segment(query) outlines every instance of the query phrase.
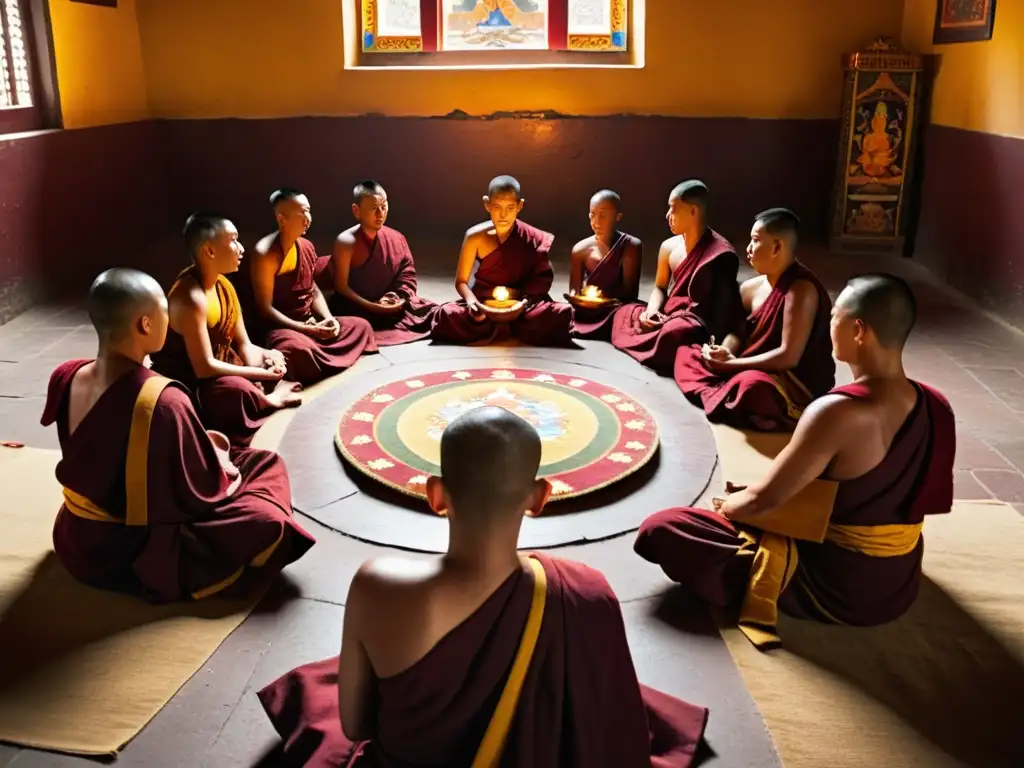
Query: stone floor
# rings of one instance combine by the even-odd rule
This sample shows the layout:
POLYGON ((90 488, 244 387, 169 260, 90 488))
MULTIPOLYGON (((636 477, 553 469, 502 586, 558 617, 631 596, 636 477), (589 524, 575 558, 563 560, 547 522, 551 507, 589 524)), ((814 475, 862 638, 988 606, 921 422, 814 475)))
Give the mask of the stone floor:
MULTIPOLYGON (((295 664, 337 654, 347 584, 358 563, 382 549, 344 537, 305 519, 319 544, 289 571, 262 606, 247 620, 118 759, 118 765, 173 766, 223 766, 274 765, 275 736, 258 705, 253 692, 295 664)), ((1024 362, 1024 336, 933 281, 928 274, 909 261, 857 260, 813 253, 805 258, 835 294, 849 274, 886 269, 912 280, 920 305, 919 322, 905 355, 908 373, 937 387, 948 396, 957 414, 959 438, 956 466, 956 496, 961 499, 996 498, 1012 503, 1024 514, 1024 362)), ((759 728, 752 701, 734 695, 736 682, 707 675, 691 661, 696 655, 720 656, 725 650, 713 628, 700 621, 683 631, 662 619, 667 584, 660 572, 632 555, 630 535, 610 540, 558 550, 559 554, 584 561, 604 571, 621 600, 639 678, 712 708, 708 739, 717 756, 710 765, 773 765, 778 763, 759 728)), ((39 447, 57 448, 56 432, 38 424, 50 371, 63 359, 93 356, 96 347, 86 315, 80 306, 36 307, 0 328, 0 438, 39 447)), ((87 764, 87 760, 0 746, 0 764, 22 768, 87 764)), ((449 276, 423 278, 421 293, 441 300, 452 297, 449 276)), ((840 365, 839 383, 849 381, 849 371, 840 365)))

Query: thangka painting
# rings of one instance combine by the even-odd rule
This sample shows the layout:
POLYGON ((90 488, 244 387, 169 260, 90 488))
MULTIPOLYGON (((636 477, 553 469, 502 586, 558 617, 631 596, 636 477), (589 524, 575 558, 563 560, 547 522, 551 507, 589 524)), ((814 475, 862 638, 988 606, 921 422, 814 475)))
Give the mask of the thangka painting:
POLYGON ((627 51, 627 0, 361 0, 362 50, 368 52, 517 51, 539 50, 627 51))
POLYGON ((993 34, 996 0, 937 0, 936 17, 932 43, 939 44, 990 40, 993 34))
POLYGON ((852 119, 853 127, 846 174, 848 208, 845 229, 846 234, 887 236, 895 234, 902 195, 913 101, 915 82, 912 73, 896 73, 864 71, 857 73, 852 119))

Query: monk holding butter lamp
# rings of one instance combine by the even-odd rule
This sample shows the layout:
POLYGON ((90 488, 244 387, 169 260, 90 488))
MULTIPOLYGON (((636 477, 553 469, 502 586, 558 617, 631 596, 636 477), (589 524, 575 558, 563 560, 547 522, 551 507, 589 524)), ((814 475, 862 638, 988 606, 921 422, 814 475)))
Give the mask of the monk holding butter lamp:
POLYGON ((433 340, 444 343, 465 344, 493 341, 512 336, 527 344, 539 346, 571 346, 572 307, 552 302, 549 293, 555 276, 548 256, 554 239, 552 234, 536 229, 517 218, 525 202, 521 197, 519 181, 510 176, 499 176, 492 180, 483 201, 491 220, 471 227, 465 235, 454 284, 462 300, 440 306, 432 333, 433 340))
POLYGON ((642 245, 639 239, 618 230, 617 225, 622 220, 621 199, 617 193, 608 189, 597 192, 591 199, 589 209, 589 221, 594 234, 576 244, 572 250, 568 301, 574 306, 574 336, 581 338, 610 341, 613 314, 624 303, 635 302, 638 296, 642 254, 642 245))

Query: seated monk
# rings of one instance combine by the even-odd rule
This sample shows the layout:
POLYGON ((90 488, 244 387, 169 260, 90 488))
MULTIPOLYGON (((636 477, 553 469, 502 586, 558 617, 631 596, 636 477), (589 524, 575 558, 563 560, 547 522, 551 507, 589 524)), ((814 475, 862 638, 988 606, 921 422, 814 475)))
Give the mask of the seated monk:
POLYGON ((169 294, 170 327, 166 344, 151 356, 153 370, 182 383, 191 390, 204 424, 227 435, 234 446, 246 446, 266 419, 276 410, 301 404, 300 384, 283 380, 288 370, 282 352, 260 347, 252 343, 248 335, 235 289, 225 275, 236 272, 244 251, 232 222, 214 214, 194 214, 186 223, 183 235, 194 263, 179 274, 169 294))
POLYGON ((418 296, 416 271, 412 254, 405 237, 396 230, 385 226, 389 210, 388 198, 384 189, 374 181, 363 181, 354 188, 352 211, 358 223, 340 234, 336 241, 331 262, 334 292, 330 300, 331 309, 338 314, 353 315, 365 318, 373 328, 376 342, 380 346, 396 345, 418 340, 429 335, 438 307, 435 303, 418 296))
POLYGON ((549 256, 554 237, 517 219, 525 201, 520 196, 520 183, 512 176, 499 176, 490 182, 488 193, 482 200, 491 220, 470 228, 465 236, 456 273, 456 289, 461 297, 461 301, 442 305, 437 313, 432 336, 437 342, 463 344, 495 341, 511 333, 527 344, 539 346, 574 346, 571 339, 572 309, 569 305, 552 303, 549 293, 554 275, 549 256), (504 291, 512 305, 505 308, 493 308, 484 302, 501 297, 504 291))
POLYGON ((551 491, 548 481, 536 479, 542 450, 539 436, 525 421, 503 409, 487 405, 460 416, 443 433, 440 447, 442 476, 429 478, 427 489, 431 508, 449 519, 448 553, 430 560, 390 556, 364 562, 353 579, 346 604, 340 657, 297 668, 259 692, 261 702, 284 741, 284 761, 293 766, 557 766, 587 768, 690 765, 706 724, 707 710, 638 684, 618 602, 601 573, 586 566, 545 555, 519 555, 517 545, 523 515, 539 513, 551 491))
POLYGON ((682 346, 705 343, 714 338, 723 339, 740 325, 741 312, 737 281, 738 259, 731 243, 707 226, 708 188, 699 180, 688 180, 676 186, 670 194, 667 220, 673 236, 662 243, 658 258, 656 284, 646 307, 634 304, 617 309, 613 319, 612 344, 643 364, 664 375, 671 375, 677 350, 682 346))
POLYGON ((278 224, 278 231, 260 240, 248 268, 259 339, 265 346, 283 353, 291 379, 302 384, 311 384, 345 370, 357 362, 363 352, 376 352, 371 325, 361 317, 334 317, 315 281, 315 272, 318 260, 315 246, 304 237, 312 221, 308 198, 296 190, 286 188, 275 191, 270 198, 278 224))
POLYGON ((906 379, 901 352, 916 317, 915 301, 910 287, 888 274, 853 278, 838 298, 833 311, 832 336, 836 358, 850 365, 856 382, 838 388, 807 406, 791 439, 762 480, 717 502, 715 512, 689 508, 661 511, 643 522, 634 550, 702 600, 721 606, 740 606, 740 628, 760 649, 778 647, 777 608, 796 617, 864 627, 894 620, 910 607, 917 595, 924 545, 921 533, 925 515, 948 513, 952 506, 955 419, 947 400, 931 387, 906 379), (817 508, 809 504, 784 506, 818 477, 836 482, 834 503, 817 508))
POLYGON ((292 519, 289 480, 283 460, 271 451, 241 450, 229 457, 226 437, 205 431, 183 386, 145 368, 144 359, 163 345, 168 327, 167 301, 159 285, 150 276, 134 270, 112 269, 100 275, 89 290, 88 313, 99 340, 96 360, 73 360, 59 366, 51 376, 42 425, 57 424, 62 455, 55 473, 64 490, 64 500, 53 530, 53 545, 58 558, 73 576, 91 586, 133 594, 158 602, 240 592, 255 579, 268 578, 306 552, 315 540, 292 519))
POLYGON ((772 209, 757 215, 746 252, 748 263, 761 275, 743 283, 739 289, 747 318, 743 336, 731 334, 719 345, 680 347, 675 362, 675 380, 686 397, 696 405, 703 407, 710 421, 747 429, 770 431, 791 431, 804 408, 814 399, 823 395, 835 385, 835 365, 829 332, 831 301, 820 281, 795 257, 799 220, 790 210, 772 209))
POLYGON ((570 296, 580 294, 587 288, 596 288, 602 297, 614 301, 595 307, 574 306, 574 336, 581 338, 610 341, 612 320, 615 311, 625 302, 635 302, 638 296, 643 244, 639 239, 617 230, 616 226, 622 219, 620 195, 611 190, 601 190, 591 198, 589 214, 590 224, 594 234, 576 244, 571 255, 570 296))

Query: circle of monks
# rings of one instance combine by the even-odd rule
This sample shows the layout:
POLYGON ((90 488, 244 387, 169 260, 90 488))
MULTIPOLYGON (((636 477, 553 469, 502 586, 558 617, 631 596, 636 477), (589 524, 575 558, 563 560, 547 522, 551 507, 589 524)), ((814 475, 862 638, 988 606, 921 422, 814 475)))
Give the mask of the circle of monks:
MULTIPOLYGON (((167 293, 145 273, 124 269, 104 271, 91 287, 87 306, 99 340, 97 359, 66 362, 52 374, 42 423, 57 425, 63 457, 56 471, 65 495, 54 529, 54 551, 71 574, 85 583, 160 602, 243 594, 304 554, 315 542, 292 515, 288 474, 280 455, 248 447, 255 433, 272 412, 301 404, 302 388, 344 370, 379 347, 429 338, 436 344, 477 344, 517 338, 522 344, 572 348, 578 338, 603 340, 676 383, 711 422, 750 432, 793 433, 758 481, 725 488, 709 509, 679 508, 653 513, 636 534, 635 551, 696 597, 712 605, 737 607, 740 629, 763 651, 779 646, 778 611, 815 621, 856 625, 881 624, 902 615, 916 598, 923 550, 922 519, 952 508, 953 413, 940 392, 905 377, 901 352, 917 316, 913 293, 905 282, 885 273, 855 277, 833 301, 815 275, 797 259, 799 218, 787 209, 768 209, 755 218, 743 257, 758 275, 738 285, 739 253, 707 224, 711 196, 702 181, 684 181, 668 193, 666 221, 671 234, 659 247, 654 288, 646 304, 638 300, 642 243, 620 229, 622 200, 609 189, 594 194, 588 210, 593 235, 573 246, 564 301, 553 299, 552 235, 523 222, 521 185, 509 175, 492 180, 482 201, 489 218, 466 231, 455 274, 456 301, 440 305, 419 296, 413 256, 404 235, 387 226, 388 194, 372 180, 355 186, 351 207, 356 223, 337 237, 331 256, 320 256, 305 235, 311 223, 310 201, 296 189, 280 189, 270 197, 278 228, 245 254, 231 220, 202 212, 189 217, 183 235, 192 260, 167 293), (850 366, 854 383, 835 388, 835 359, 850 366)), ((638 684, 616 598, 599 571, 559 558, 516 551, 523 516, 541 514, 552 486, 537 476, 541 441, 531 426, 506 410, 485 405, 452 421, 441 436, 439 476, 426 479, 426 502, 449 521, 449 551, 439 559, 381 558, 363 564, 349 588, 341 656, 297 668, 259 693, 270 718, 300 762, 364 764, 555 765, 569 753, 577 766, 688 765, 703 734, 708 711, 638 684), (558 700, 553 707, 533 704, 541 696, 558 700)))

